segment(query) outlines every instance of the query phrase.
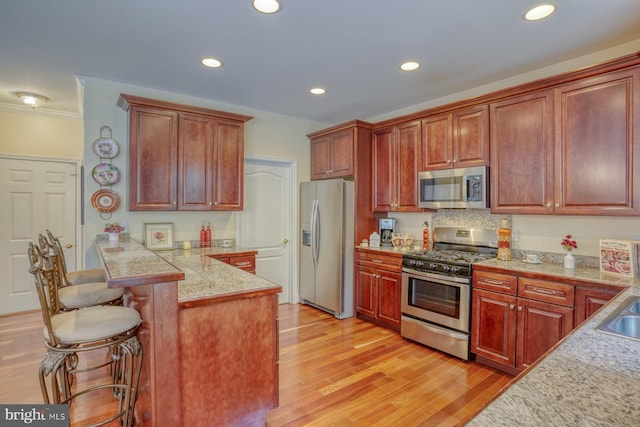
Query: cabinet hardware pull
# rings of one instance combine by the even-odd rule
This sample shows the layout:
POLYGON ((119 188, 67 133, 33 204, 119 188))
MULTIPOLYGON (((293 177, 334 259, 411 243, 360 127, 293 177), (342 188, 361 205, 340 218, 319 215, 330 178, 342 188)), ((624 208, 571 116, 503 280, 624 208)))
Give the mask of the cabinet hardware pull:
POLYGON ((64 246, 67 248, 72 248, 73 246, 73 244, 69 243, 64 246))
POLYGON ((491 279, 483 278, 482 282, 483 281, 488 284, 495 285, 504 285, 504 282, 499 280, 495 280, 491 279))
POLYGON ((234 265, 238 266, 246 266, 251 265, 251 262, 247 261, 243 261, 245 262, 239 262, 234 265))
POLYGON ((555 207, 559 207, 560 205, 561 204, 557 203, 556 202, 555 207))
POLYGON ((512 310, 516 307, 515 306, 514 304, 510 304, 509 308, 512 310))
POLYGON ((517 310, 521 312, 523 309, 523 307, 522 306, 518 306, 517 310))
POLYGON ((550 208, 551 207, 551 203, 549 201, 546 205, 547 208, 550 208))
POLYGON ((534 287, 530 289, 534 292, 550 295, 556 295, 556 291, 542 288, 538 288, 534 287))

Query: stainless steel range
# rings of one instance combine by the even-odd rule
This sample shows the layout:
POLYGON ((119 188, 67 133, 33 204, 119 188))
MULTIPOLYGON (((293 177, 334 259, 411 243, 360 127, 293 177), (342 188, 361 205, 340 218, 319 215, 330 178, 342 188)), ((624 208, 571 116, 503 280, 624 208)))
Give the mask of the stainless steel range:
POLYGON ((472 263, 492 258, 497 255, 497 230, 470 228, 440 227, 434 229, 433 238, 433 250, 407 252, 403 257, 402 291, 401 306, 401 336, 469 361, 470 351, 471 281, 472 271, 472 263))

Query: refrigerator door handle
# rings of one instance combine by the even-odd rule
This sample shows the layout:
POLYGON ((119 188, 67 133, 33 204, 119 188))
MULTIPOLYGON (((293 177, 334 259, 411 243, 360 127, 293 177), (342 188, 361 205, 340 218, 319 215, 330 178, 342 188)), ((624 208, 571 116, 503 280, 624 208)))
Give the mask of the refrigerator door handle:
POLYGON ((318 258, 318 224, 318 201, 314 200, 313 202, 311 216, 311 247, 312 259, 314 268, 317 268, 318 258))

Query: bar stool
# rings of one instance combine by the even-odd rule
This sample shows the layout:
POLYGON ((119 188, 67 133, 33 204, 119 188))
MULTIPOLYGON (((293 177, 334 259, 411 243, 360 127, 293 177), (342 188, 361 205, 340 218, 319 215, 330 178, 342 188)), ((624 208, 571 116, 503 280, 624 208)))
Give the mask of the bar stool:
POLYGON ((100 282, 105 282, 106 280, 104 270, 100 269, 79 270, 72 272, 67 272, 66 260, 64 256, 64 252, 59 238, 55 237, 50 230, 46 229, 46 234, 50 244, 55 246, 61 261, 61 266, 65 283, 64 286, 100 282))
POLYGON ((128 427, 132 425, 134 420, 134 411, 143 354, 142 346, 136 336, 141 320, 139 313, 134 309, 118 306, 97 306, 68 311, 61 311, 57 285, 53 268, 35 244, 29 243, 28 254, 31 264, 30 273, 33 274, 45 326, 43 331, 47 353, 41 364, 39 371, 39 378, 44 404, 71 404, 77 397, 106 388, 110 388, 118 402, 117 413, 96 425, 102 425, 118 419, 122 425, 128 427), (74 376, 79 372, 90 371, 109 366, 112 382, 84 388, 78 383, 73 390, 74 376), (103 364, 82 370, 77 369, 77 354, 102 349, 109 349, 110 360, 103 364), (46 384, 49 375, 52 399, 50 399, 46 384))
MULTIPOLYGON (((58 238, 54 238, 52 234, 47 229, 48 238, 41 234, 39 236, 39 245, 42 256, 46 258, 54 273, 58 287, 58 296, 61 310, 70 310, 85 307, 101 305, 121 305, 124 289, 120 288, 109 288, 104 279, 104 273, 100 269, 100 275, 103 279, 92 282, 85 282, 73 286, 67 277, 63 250, 58 238)), ((90 272, 82 277, 85 279, 92 278, 99 276, 90 270, 82 270, 90 272)))

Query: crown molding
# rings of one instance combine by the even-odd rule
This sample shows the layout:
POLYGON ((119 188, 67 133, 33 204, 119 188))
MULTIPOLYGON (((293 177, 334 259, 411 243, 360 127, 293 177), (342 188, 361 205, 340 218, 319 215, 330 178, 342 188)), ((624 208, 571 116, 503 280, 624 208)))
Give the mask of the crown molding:
POLYGON ((4 103, 0 103, 0 111, 10 112, 17 113, 25 113, 38 115, 43 116, 62 117, 72 119, 83 119, 83 114, 76 112, 71 112, 47 109, 48 108, 31 108, 31 107, 14 104, 4 103))

